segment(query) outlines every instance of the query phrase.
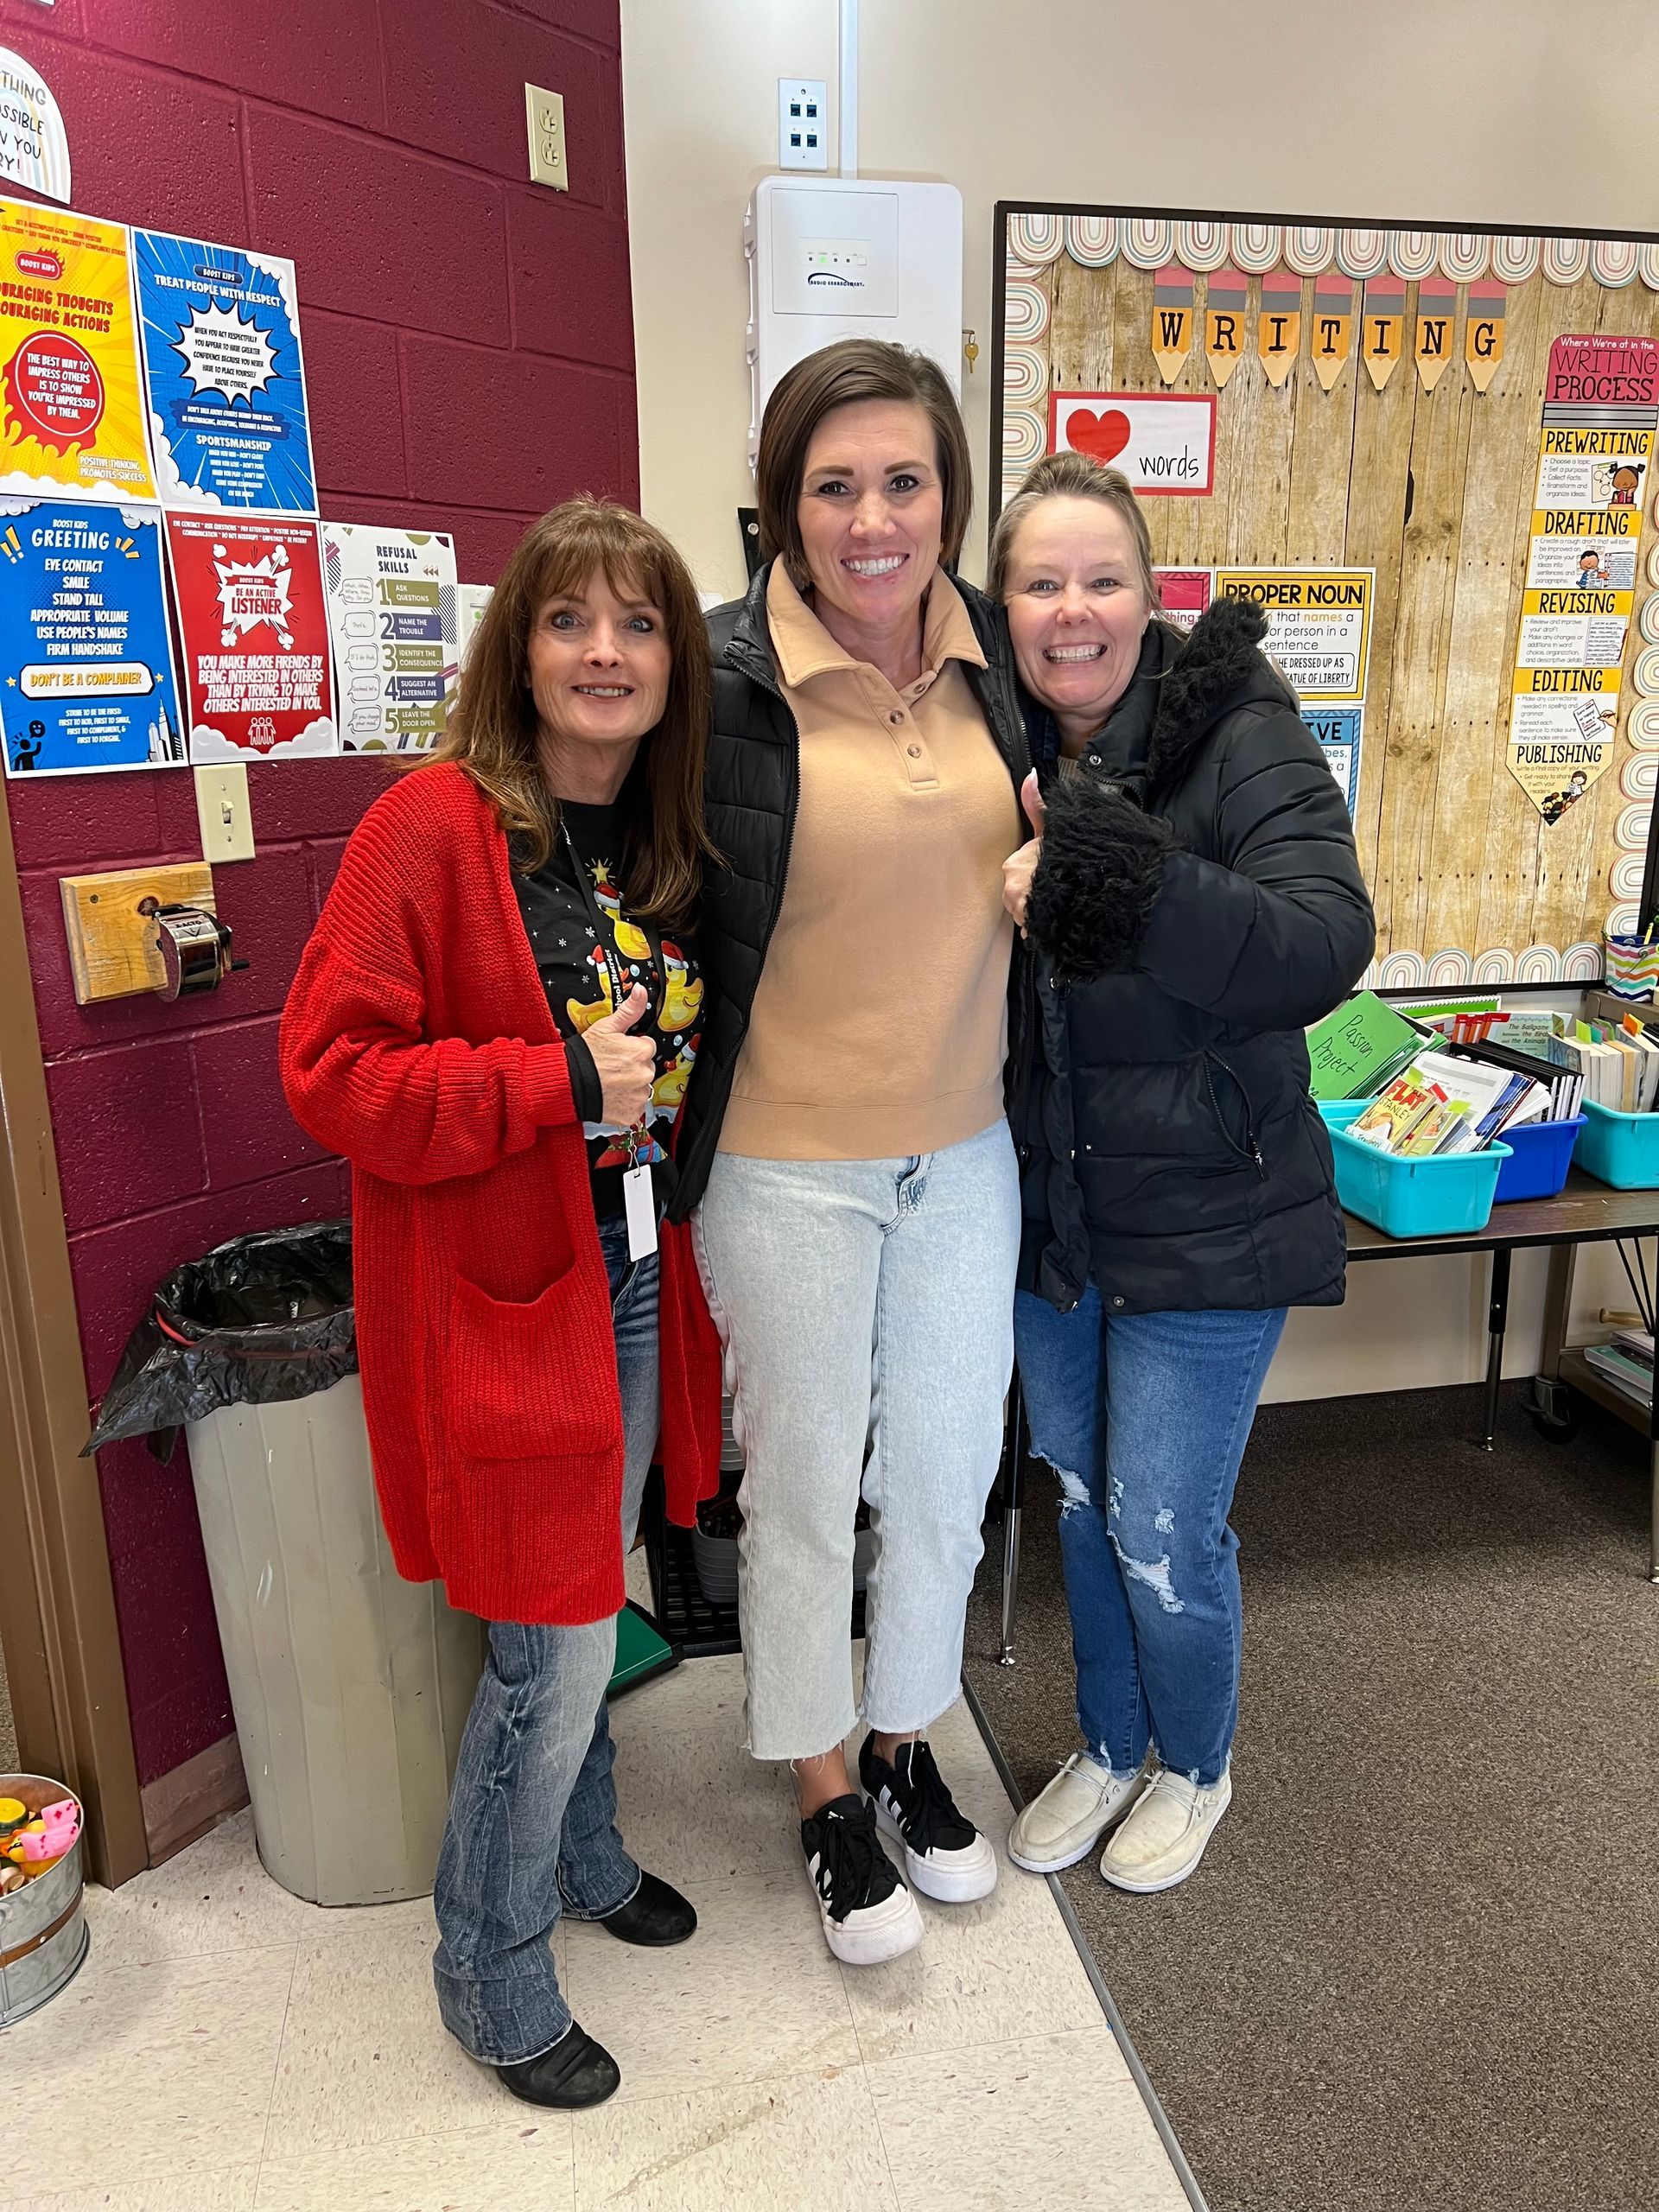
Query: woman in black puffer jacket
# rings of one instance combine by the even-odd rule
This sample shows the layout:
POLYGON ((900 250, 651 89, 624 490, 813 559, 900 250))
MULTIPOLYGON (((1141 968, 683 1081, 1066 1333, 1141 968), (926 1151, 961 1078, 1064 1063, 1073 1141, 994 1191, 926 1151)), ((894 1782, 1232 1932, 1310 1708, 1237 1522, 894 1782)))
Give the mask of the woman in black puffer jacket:
POLYGON ((1146 524, 1127 480, 1071 454, 1037 463, 996 525, 989 583, 1007 608, 1037 768, 1026 798, 1038 834, 1007 865, 1006 899, 1033 946, 1038 1019, 1013 1090, 1025 1213, 1015 1343, 1034 1449, 1059 1474, 1062 1546, 1085 1748, 1019 1817, 1009 1846, 1016 1863, 1043 1872, 1077 1862, 1109 1827, 1102 1875, 1132 1892, 1166 1889, 1192 1873, 1230 1799, 1242 1619, 1230 1499, 1261 1389, 1289 1306, 1341 1301, 1345 1249, 1328 1139, 1309 1096, 1304 1028, 1344 1000, 1370 959, 1375 928, 1344 798, 1286 683, 1258 650, 1264 618, 1244 601, 1217 603, 1185 638, 1160 620, 1146 524))

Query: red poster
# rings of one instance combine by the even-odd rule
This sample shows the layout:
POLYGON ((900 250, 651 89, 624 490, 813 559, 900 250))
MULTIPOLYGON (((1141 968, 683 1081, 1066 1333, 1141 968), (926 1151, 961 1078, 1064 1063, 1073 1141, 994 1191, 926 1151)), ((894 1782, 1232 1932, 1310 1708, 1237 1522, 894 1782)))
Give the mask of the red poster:
POLYGON ((1565 335, 1552 341, 1544 397, 1546 405, 1611 405, 1649 408, 1659 404, 1659 342, 1650 338, 1598 335, 1565 335))
POLYGON ((169 548, 182 637, 193 762, 334 754, 340 751, 334 706, 327 621, 315 523, 174 515, 168 516, 169 548))

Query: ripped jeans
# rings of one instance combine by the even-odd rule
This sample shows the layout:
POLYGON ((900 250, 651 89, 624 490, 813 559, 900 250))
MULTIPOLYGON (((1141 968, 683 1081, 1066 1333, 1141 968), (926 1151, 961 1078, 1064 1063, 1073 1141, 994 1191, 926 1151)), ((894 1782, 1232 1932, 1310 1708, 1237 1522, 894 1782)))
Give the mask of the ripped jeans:
POLYGON ((1203 1785, 1216 1782, 1227 1766, 1237 1718, 1242 1615, 1236 1537, 1228 1522, 1237 1473, 1262 1384, 1285 1322, 1285 1310, 1156 1313, 1109 1318, 1093 1286, 1065 1316, 1031 1293, 1016 1296, 1014 1343, 1034 1453, 1061 1478, 1060 1544, 1077 1675, 1077 1719, 1090 1756, 1120 1775, 1136 1771, 1153 1742, 1164 1765, 1203 1785))

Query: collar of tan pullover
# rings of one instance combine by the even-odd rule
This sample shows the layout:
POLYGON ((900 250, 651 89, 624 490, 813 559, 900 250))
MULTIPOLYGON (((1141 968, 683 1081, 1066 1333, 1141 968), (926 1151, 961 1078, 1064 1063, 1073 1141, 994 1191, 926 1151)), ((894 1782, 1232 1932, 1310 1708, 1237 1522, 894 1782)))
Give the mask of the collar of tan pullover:
POLYGON ((776 561, 766 593, 768 629, 780 684, 799 730, 800 791, 785 890, 721 1131, 721 1149, 756 1157, 811 1160, 884 1159, 926 1154, 977 1135, 1000 1116, 1010 925, 1001 906, 1001 862, 1021 841, 1014 786, 963 669, 987 664, 961 595, 943 571, 935 575, 924 608, 922 675, 901 690, 840 646, 776 561))

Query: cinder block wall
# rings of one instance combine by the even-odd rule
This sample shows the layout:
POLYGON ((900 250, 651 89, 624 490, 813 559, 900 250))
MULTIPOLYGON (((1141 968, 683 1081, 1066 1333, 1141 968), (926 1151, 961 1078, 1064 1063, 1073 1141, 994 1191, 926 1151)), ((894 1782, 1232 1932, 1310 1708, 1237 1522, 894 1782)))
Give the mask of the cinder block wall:
MULTIPOLYGON (((41 69, 66 115, 79 211, 286 255, 296 261, 316 461, 324 514, 452 531, 463 581, 490 582, 529 519, 570 493, 588 488, 637 501, 638 467, 616 0, 0 0, 0 39, 41 69), (524 83, 564 93, 572 191, 556 195, 526 181, 524 83)), ((279 1093, 274 1043, 281 1003, 347 835, 388 772, 369 761, 267 764, 250 774, 257 858, 217 870, 219 910, 252 965, 210 998, 175 1007, 146 997, 83 1010, 74 1006, 57 890, 58 875, 200 855, 191 776, 167 771, 8 784, 90 1389, 100 1395, 151 1287, 173 1265, 234 1234, 345 1211, 347 1176, 294 1126, 279 1093)), ((155 1782, 228 1734, 232 1720, 184 1452, 164 1471, 136 1445, 105 1451, 99 1462, 141 1783, 155 1782)))

